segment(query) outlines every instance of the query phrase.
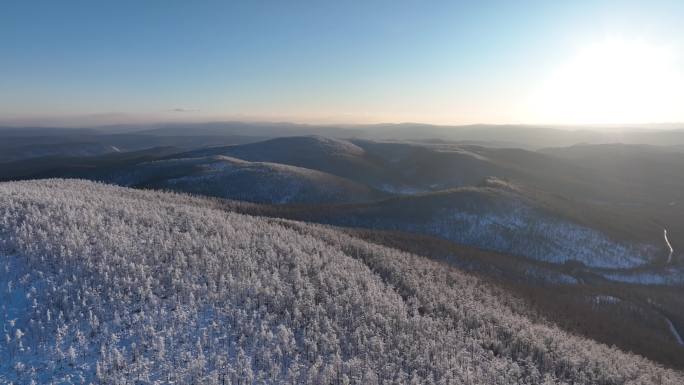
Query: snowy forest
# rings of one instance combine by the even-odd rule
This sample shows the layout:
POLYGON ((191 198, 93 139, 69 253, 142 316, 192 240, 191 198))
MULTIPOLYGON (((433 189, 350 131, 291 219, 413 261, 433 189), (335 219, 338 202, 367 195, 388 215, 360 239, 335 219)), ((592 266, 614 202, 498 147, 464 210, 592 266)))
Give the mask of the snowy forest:
POLYGON ((527 305, 526 301, 482 280, 436 261, 365 241, 328 226, 239 214, 228 210, 216 200, 166 192, 136 190, 85 181, 51 180, 0 183, 0 326, 3 334, 0 346, 0 384, 337 384, 683 384, 684 376, 647 359, 561 330, 527 305))

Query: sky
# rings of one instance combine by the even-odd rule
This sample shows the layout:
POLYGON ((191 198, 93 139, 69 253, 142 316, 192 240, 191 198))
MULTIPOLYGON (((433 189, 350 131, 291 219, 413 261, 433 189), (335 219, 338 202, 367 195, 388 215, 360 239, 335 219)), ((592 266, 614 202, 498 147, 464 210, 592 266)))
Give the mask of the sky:
POLYGON ((165 121, 254 120, 337 123, 416 122, 443 124, 496 123, 565 124, 604 124, 684 122, 684 0, 622 1, 294 1, 184 1, 166 0, 68 1, 0 0, 0 124, 86 125, 165 121))

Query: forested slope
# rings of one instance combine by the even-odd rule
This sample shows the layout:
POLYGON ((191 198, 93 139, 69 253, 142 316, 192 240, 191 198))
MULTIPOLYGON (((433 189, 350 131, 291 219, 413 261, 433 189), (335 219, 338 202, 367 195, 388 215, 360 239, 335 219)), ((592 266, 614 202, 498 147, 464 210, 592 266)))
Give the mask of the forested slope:
MULTIPOLYGON (((596 226, 592 227, 580 220, 579 212, 589 208, 578 205, 563 207, 564 201, 557 199, 549 204, 544 203, 535 196, 495 178, 490 178, 489 183, 476 187, 466 187, 436 192, 395 197, 374 202, 355 204, 328 205, 317 207, 266 207, 246 210, 246 213, 260 213, 297 220, 342 226, 387 230, 395 230, 435 236, 465 245, 523 256, 536 260, 560 264, 576 261, 590 267, 621 269, 638 267, 652 262, 659 253, 665 252, 658 247, 662 242, 662 233, 656 244, 634 239, 623 240, 608 236, 596 226)), ((606 216, 610 219, 622 219, 614 216, 606 216)), ((609 226, 602 226, 605 230, 611 230, 609 226)), ((611 227, 621 230, 619 225, 611 227)))
POLYGON ((557 383, 594 384, 680 384, 684 379, 680 373, 664 369, 647 360, 566 333, 529 315, 523 303, 472 277, 437 262, 371 244, 325 227, 242 215, 221 210, 216 201, 166 193, 139 191, 80 181, 48 180, 0 184, 0 327, 6 334, 0 347, 0 383, 139 383, 250 384, 254 383, 367 384, 385 383, 440 384, 518 384, 557 383))

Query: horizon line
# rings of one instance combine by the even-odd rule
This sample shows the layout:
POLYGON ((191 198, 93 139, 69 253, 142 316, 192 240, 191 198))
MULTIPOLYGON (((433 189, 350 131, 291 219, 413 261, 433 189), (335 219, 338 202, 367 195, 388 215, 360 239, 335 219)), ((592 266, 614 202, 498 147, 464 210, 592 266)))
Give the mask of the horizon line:
POLYGON ((601 128, 608 129, 617 128, 678 129, 684 129, 684 121, 624 123, 522 123, 518 122, 500 123, 475 122, 471 123, 432 123, 417 121, 409 121, 345 122, 341 121, 335 122, 329 122, 323 121, 319 122, 300 120, 244 118, 240 119, 225 118, 227 119, 213 119, 184 121, 172 120, 124 121, 103 123, 67 123, 56 121, 51 122, 46 119, 32 122, 31 119, 11 119, 7 121, 0 119, 0 128, 7 128, 18 129, 27 128, 82 129, 86 128, 99 129, 118 127, 153 126, 164 126, 218 124, 264 124, 318 127, 361 127, 384 126, 398 126, 415 125, 447 128, 452 127, 505 126, 551 128, 563 129, 601 128))

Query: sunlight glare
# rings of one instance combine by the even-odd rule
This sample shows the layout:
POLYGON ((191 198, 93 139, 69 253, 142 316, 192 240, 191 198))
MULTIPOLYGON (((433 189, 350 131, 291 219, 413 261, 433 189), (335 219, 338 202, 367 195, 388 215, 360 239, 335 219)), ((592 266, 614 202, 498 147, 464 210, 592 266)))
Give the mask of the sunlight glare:
POLYGON ((570 124, 607 124, 661 122, 678 119, 684 109, 684 77, 672 49, 667 46, 652 45, 642 40, 609 39, 586 47, 554 72, 548 79, 533 100, 534 115, 547 122, 570 124))

